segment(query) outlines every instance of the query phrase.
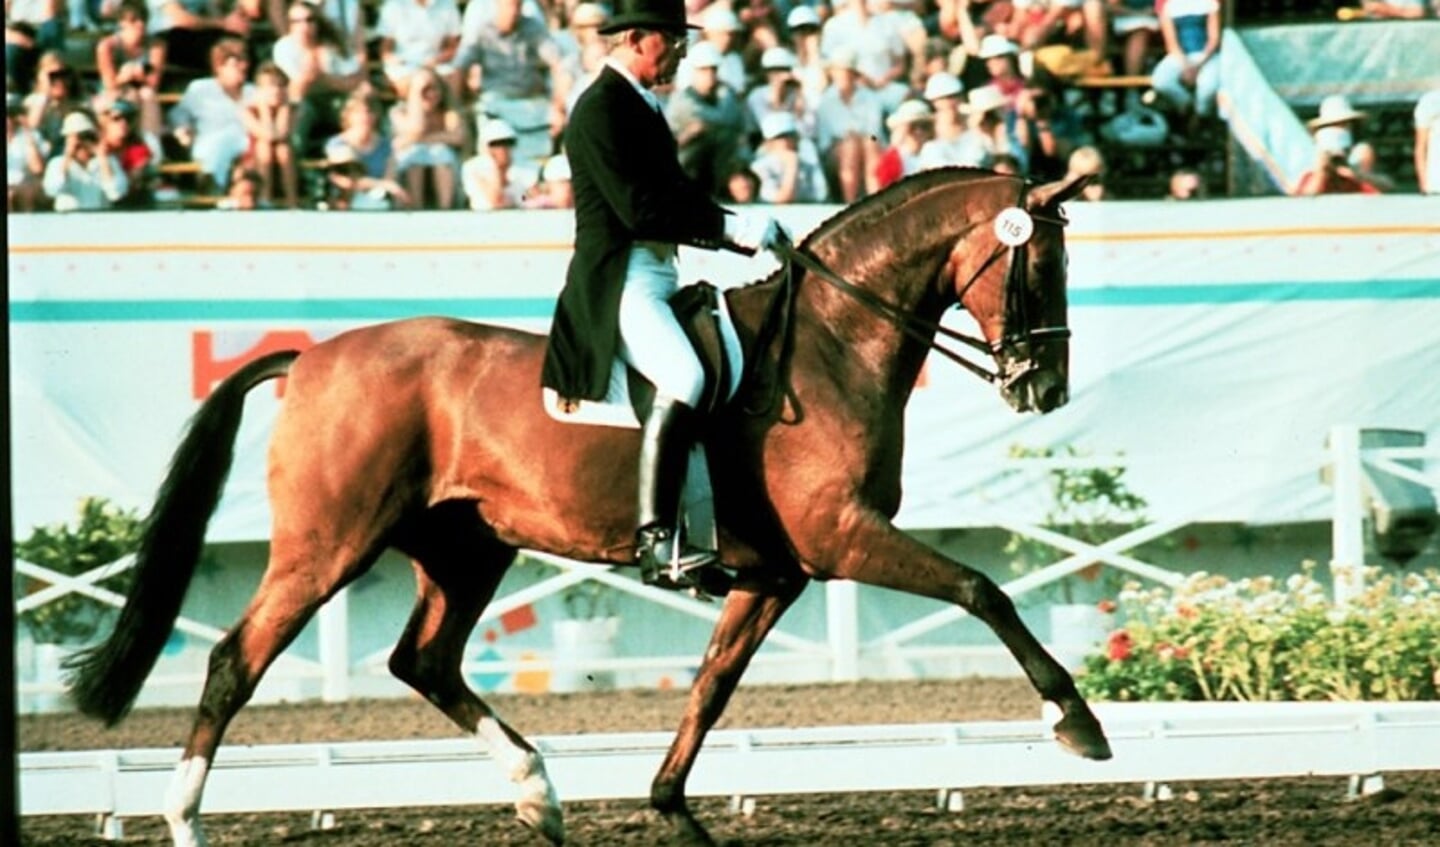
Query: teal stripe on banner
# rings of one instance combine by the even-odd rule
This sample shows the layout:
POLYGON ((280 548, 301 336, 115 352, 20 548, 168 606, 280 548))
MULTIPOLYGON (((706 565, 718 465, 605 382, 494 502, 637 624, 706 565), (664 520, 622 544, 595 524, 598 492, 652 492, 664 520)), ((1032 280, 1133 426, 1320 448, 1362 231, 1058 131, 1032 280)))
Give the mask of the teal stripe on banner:
POLYGON ((1300 301, 1323 302, 1330 301, 1440 299, 1440 279, 1410 279, 1344 282, 1292 282, 1208 284, 1165 286, 1148 285, 1070 289, 1068 300, 1071 306, 1145 306, 1255 303, 1300 301))
POLYGON ((548 319, 554 312, 555 300, 551 298, 498 298, 254 300, 117 300, 17 301, 10 304, 12 322, 112 322, 222 320, 383 320, 432 315, 445 315, 476 319, 548 319))
MULTIPOLYGON (((251 300, 118 300, 14 301, 10 303, 12 323, 263 320, 333 320, 372 321, 431 315, 446 315, 481 320, 550 319, 556 301, 548 297, 514 298, 491 298, 251 300)), ((1440 299, 1440 278, 1327 283, 1295 282, 1106 287, 1071 289, 1069 303, 1078 307, 1157 306, 1270 302, 1440 299)))

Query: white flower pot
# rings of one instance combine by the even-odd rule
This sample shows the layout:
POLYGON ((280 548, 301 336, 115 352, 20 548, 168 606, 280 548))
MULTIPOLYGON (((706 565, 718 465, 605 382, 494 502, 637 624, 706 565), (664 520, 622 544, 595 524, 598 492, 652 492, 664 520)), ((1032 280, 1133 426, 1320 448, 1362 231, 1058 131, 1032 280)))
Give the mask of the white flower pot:
POLYGON ((615 642, 619 625, 619 617, 557 621, 552 626, 554 654, 550 689, 555 692, 569 692, 591 690, 609 690, 615 688, 615 674, 612 669, 596 670, 592 666, 595 661, 610 659, 615 656, 615 642))
POLYGON ((1082 666, 1085 658, 1101 649, 1113 625, 1113 615, 1103 612, 1093 603, 1080 604, 1054 604, 1049 607, 1051 652, 1062 665, 1073 671, 1082 666))

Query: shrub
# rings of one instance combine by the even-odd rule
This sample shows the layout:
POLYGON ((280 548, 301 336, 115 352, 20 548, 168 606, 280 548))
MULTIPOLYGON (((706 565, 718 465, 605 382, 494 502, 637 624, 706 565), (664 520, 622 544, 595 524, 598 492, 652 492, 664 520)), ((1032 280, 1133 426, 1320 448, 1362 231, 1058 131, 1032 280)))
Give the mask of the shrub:
POLYGON ((1086 697, 1113 700, 1435 700, 1440 686, 1440 571, 1380 577, 1373 568, 1366 592, 1343 609, 1336 606, 1313 576, 1314 563, 1309 563, 1282 584, 1269 577, 1232 581, 1198 572, 1171 593, 1163 589, 1143 590, 1133 582, 1120 593, 1118 609, 1125 623, 1110 635, 1102 653, 1088 657, 1077 681, 1086 697))
MULTIPOLYGON (((77 523, 34 527, 30 536, 16 544, 15 554, 18 559, 70 576, 77 576, 133 553, 138 547, 142 523, 134 511, 123 510, 102 498, 89 497, 80 500, 77 523)), ((110 608, 107 604, 77 593, 70 593, 18 615, 18 622, 27 629, 36 643, 83 643, 92 639, 110 608)), ((99 582, 103 587, 122 593, 129 589, 133 572, 127 570, 99 582)), ((22 596, 43 588, 43 584, 35 584, 20 592, 22 596)))

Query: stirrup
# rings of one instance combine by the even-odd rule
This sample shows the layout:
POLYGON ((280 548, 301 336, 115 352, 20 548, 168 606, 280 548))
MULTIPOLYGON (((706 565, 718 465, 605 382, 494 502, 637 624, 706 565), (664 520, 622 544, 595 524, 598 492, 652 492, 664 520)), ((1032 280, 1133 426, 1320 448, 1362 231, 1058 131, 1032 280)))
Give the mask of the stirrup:
POLYGON ((734 578, 722 568, 717 552, 682 544, 677 552, 673 532, 661 527, 647 527, 637 532, 637 557, 641 571, 642 581, 647 585, 668 590, 687 591, 699 600, 727 594, 733 585, 734 578))

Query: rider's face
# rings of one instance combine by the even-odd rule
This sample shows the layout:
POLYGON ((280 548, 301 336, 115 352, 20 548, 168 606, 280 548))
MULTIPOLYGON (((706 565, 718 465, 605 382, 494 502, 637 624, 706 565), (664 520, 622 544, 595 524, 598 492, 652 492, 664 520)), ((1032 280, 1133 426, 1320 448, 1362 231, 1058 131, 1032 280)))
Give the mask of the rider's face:
POLYGON ((642 34, 636 44, 636 50, 642 60, 637 76, 642 82, 652 86, 665 84, 673 80, 679 63, 688 50, 688 35, 684 30, 676 32, 647 31, 642 34))

